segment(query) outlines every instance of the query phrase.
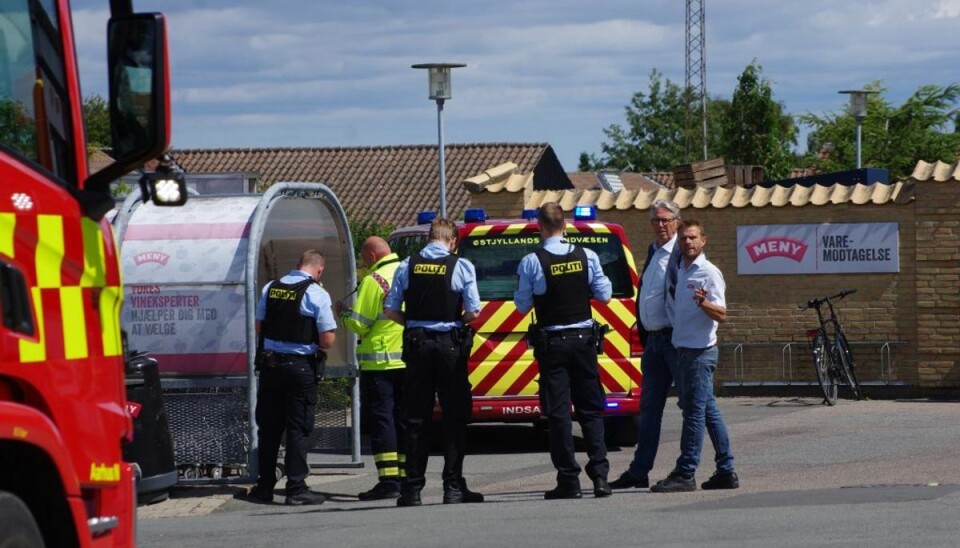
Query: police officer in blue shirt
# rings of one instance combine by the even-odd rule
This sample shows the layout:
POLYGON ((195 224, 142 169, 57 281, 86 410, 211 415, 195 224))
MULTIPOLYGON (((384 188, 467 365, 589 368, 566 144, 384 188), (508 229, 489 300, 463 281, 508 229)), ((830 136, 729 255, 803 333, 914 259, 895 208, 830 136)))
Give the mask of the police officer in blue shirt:
POLYGON ((529 334, 540 369, 540 393, 541 407, 549 422, 549 443, 551 459, 557 471, 557 486, 543 495, 547 499, 581 498, 580 469, 575 457, 570 408, 572 399, 577 420, 581 426, 589 460, 585 470, 593 483, 595 497, 606 497, 612 493, 607 478, 609 467, 604 439, 604 422, 605 396, 599 377, 597 350, 602 335, 592 318, 591 297, 605 303, 610 300, 612 292, 611 283, 603 272, 597 255, 591 250, 569 244, 563 238, 566 225, 561 206, 554 201, 542 204, 538 211, 538 221, 542 243, 540 248, 522 259, 518 268, 519 283, 513 299, 521 314, 535 308, 536 328, 529 334))
POLYGON ((285 505, 312 505, 324 503, 324 496, 309 490, 305 481, 309 471, 307 460, 308 438, 314 427, 318 382, 325 360, 323 350, 331 348, 335 339, 336 322, 333 314, 330 297, 319 282, 325 266, 325 256, 317 250, 307 250, 302 255, 296 269, 279 279, 271 281, 264 287, 256 310, 257 328, 263 346, 258 349, 259 380, 256 411, 259 446, 259 475, 256 485, 246 494, 246 498, 266 502, 273 501, 273 489, 277 481, 276 468, 281 436, 286 431, 285 467, 287 479, 285 505))
POLYGON ((442 415, 444 465, 442 475, 445 504, 484 502, 484 495, 469 490, 461 472, 466 446, 466 430, 472 409, 472 398, 466 363, 474 334, 463 326, 476 319, 480 308, 475 269, 470 262, 453 254, 456 245, 457 227, 447 219, 437 219, 431 224, 426 247, 403 261, 398 268, 383 307, 387 317, 404 325, 403 354, 406 370, 404 411, 406 427, 406 476, 402 482, 398 506, 420 506, 430 445, 429 434, 435 400, 439 399, 442 415))

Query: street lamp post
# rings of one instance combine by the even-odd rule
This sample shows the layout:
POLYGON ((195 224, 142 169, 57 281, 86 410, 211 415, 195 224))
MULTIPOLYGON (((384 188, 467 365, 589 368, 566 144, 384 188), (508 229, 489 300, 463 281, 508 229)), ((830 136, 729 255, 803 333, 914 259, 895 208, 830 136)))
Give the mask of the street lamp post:
POLYGON ((438 164, 439 180, 439 205, 441 218, 447 218, 447 212, 444 139, 442 117, 443 105, 446 99, 452 99, 451 80, 451 69, 465 67, 467 64, 457 63, 427 63, 411 65, 415 69, 428 69, 429 99, 435 100, 437 105, 438 149, 439 160, 438 164))
POLYGON ((856 168, 861 169, 861 163, 862 123, 867 113, 867 100, 868 94, 877 92, 866 90, 842 90, 837 93, 850 95, 849 114, 854 117, 856 124, 856 168))

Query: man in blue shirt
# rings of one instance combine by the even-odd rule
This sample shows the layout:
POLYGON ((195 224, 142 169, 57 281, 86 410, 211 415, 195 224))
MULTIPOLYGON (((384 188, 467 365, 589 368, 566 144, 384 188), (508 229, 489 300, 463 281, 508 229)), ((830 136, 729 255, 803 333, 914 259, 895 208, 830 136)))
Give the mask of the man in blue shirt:
POLYGON ((310 505, 324 503, 324 496, 309 490, 305 481, 310 472, 307 462, 308 438, 314 427, 317 401, 318 378, 325 360, 323 350, 331 348, 335 340, 336 321, 333 314, 330 297, 319 282, 325 266, 325 256, 317 250, 307 250, 302 255, 296 269, 278 280, 274 280, 265 285, 256 310, 257 330, 263 342, 259 350, 259 380, 256 410, 259 445, 259 476, 256 484, 245 496, 264 502, 273 501, 273 489, 277 481, 276 468, 281 436, 286 431, 285 471, 287 476, 285 505, 310 505))
POLYGON ((651 492, 683 492, 696 490, 695 472, 699 466, 706 424, 711 424, 710 433, 716 452, 716 471, 710 479, 702 484, 703 489, 735 489, 739 487, 727 429, 713 393, 713 373, 718 363, 717 334, 718 324, 726 320, 725 283, 721 271, 702 254, 707 241, 702 225, 697 220, 688 220, 677 236, 683 259, 678 269, 676 285, 672 290, 668 285, 667 312, 673 329, 671 341, 677 351, 678 389, 682 411, 681 453, 672 472, 667 477, 651 487, 651 492))
POLYGON ((470 262, 453 254, 457 238, 457 227, 447 219, 436 219, 431 225, 428 236, 429 242, 421 251, 408 257, 398 267, 384 305, 384 313, 390 319, 405 326, 403 342, 403 360, 407 366, 404 393, 406 476, 402 481, 398 506, 420 506, 430 446, 429 435, 435 401, 439 399, 442 415, 444 465, 442 474, 445 504, 484 502, 484 495, 469 490, 461 472, 466 446, 466 431, 472 410, 472 397, 466 364, 473 338, 463 326, 476 319, 480 308, 475 269, 470 262))
POLYGON ((529 335, 540 370, 540 393, 541 409, 548 419, 551 461, 557 470, 557 486, 543 495, 547 499, 582 498, 579 476, 581 469, 575 458, 570 407, 572 402, 586 442, 589 461, 586 467, 587 476, 592 480, 596 498, 612 494, 607 479, 609 469, 604 438, 603 414, 605 407, 605 395, 600 381, 597 357, 598 335, 592 318, 591 297, 605 303, 610 300, 612 293, 611 283, 603 272, 597 255, 591 250, 569 244, 563 238, 566 225, 561 206, 554 201, 542 204, 538 211, 538 222, 542 243, 540 248, 523 258, 518 267, 518 287, 514 294, 514 302, 519 312, 524 313, 534 308, 538 328, 529 335))

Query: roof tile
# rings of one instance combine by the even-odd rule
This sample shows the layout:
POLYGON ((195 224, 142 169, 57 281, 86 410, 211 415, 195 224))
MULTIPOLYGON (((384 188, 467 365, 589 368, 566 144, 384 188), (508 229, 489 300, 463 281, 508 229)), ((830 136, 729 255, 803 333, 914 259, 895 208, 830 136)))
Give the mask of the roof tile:
MULTIPOLYGON (((171 151, 179 164, 189 173, 251 172, 259 175, 259 191, 278 181, 304 181, 324 183, 332 189, 351 218, 370 219, 385 225, 402 225, 411 222, 418 210, 438 209, 438 158, 436 145, 406 145, 345 148, 182 149, 171 151)), ((550 144, 543 143, 482 143, 478 144, 449 144, 445 146, 446 157, 448 214, 457 215, 469 206, 469 193, 461 182, 493 168, 504 169, 504 165, 511 162, 516 166, 516 173, 531 176, 550 144)))

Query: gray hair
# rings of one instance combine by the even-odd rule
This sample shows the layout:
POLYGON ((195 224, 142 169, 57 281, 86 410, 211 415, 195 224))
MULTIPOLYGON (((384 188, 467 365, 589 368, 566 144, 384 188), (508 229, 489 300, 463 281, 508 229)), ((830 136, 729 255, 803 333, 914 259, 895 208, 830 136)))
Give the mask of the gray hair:
POLYGON ((672 201, 664 199, 658 199, 650 206, 650 217, 652 218, 656 217, 656 209, 668 209, 677 219, 681 218, 679 207, 672 201))

